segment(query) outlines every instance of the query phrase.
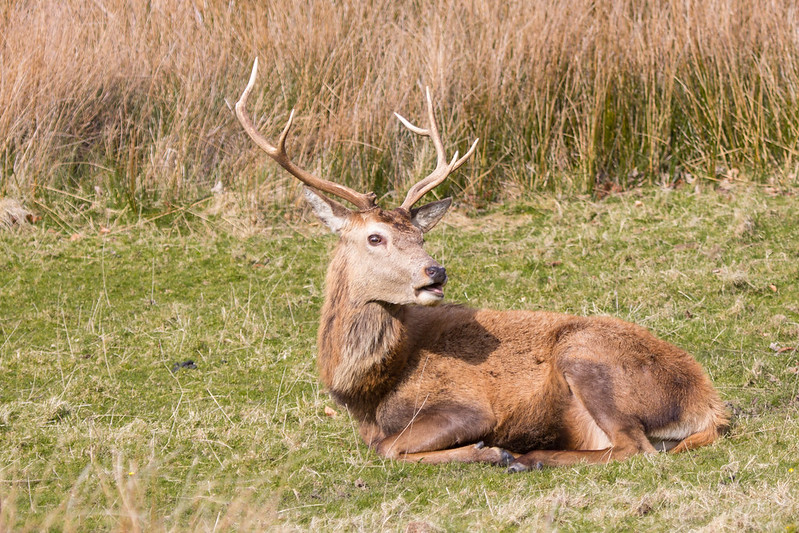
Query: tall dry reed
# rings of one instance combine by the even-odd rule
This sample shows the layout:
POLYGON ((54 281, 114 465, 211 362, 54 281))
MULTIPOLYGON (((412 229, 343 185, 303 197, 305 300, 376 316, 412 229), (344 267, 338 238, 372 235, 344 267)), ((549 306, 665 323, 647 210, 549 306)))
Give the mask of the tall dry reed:
POLYGON ((261 72, 251 109, 267 135, 276 135, 293 106, 298 113, 289 148, 300 163, 328 177, 383 194, 405 186, 432 166, 432 148, 403 131, 391 114, 397 110, 415 120, 423 117, 421 86, 431 86, 448 148, 464 150, 472 137, 482 138, 476 159, 453 180, 463 196, 478 199, 499 193, 509 184, 522 189, 550 187, 587 191, 603 180, 624 186, 670 179, 684 170, 712 176, 722 167, 758 178, 796 179, 799 127, 799 11, 793 2, 733 0, 679 0, 642 2, 633 0, 488 0, 429 2, 385 0, 310 0, 303 2, 65 0, 4 2, 0 14, 0 194, 45 195, 54 188, 89 195, 96 189, 121 203, 144 205, 193 200, 219 180, 236 190, 271 198, 295 184, 270 166, 242 132, 229 109, 245 84, 253 57, 261 57, 261 72))

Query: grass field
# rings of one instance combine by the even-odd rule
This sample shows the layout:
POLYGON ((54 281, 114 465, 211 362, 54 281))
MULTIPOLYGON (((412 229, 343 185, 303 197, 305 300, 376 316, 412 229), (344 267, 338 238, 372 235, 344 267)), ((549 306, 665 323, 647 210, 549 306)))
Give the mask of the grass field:
POLYGON ((0 234, 0 531, 316 530, 320 531, 613 530, 795 531, 799 524, 799 292, 799 222, 794 191, 699 181, 679 189, 649 188, 597 200, 548 194, 478 211, 461 206, 428 236, 428 249, 449 271, 448 300, 475 306, 553 310, 582 314, 611 314, 640 324, 697 355, 735 415, 729 435, 710 447, 677 456, 656 455, 603 466, 581 466, 515 475, 484 465, 425 466, 384 461, 359 442, 352 420, 321 391, 314 366, 315 338, 326 259, 335 239, 293 209, 275 209, 256 219, 214 210, 216 198, 148 221, 131 212, 110 212, 92 197, 71 198, 36 225, 0 234))
POLYGON ((109 0, 11 1, 0 4, 0 531, 447 531, 612 530, 796 531, 799 526, 799 217, 799 12, 791 2, 756 3, 745 0, 534 0, 415 1, 191 2, 109 0), (730 435, 709 447, 678 456, 656 455, 603 466, 582 466, 510 476, 486 465, 427 466, 384 461, 361 444, 352 420, 321 389, 315 367, 315 340, 327 255, 335 242, 297 201, 297 184, 255 148, 231 113, 257 55, 262 69, 249 106, 258 127, 273 138, 296 108, 289 152, 303 167, 396 204, 400 193, 432 168, 433 147, 407 133, 391 115, 396 110, 416 122, 423 114, 422 86, 430 85, 448 153, 481 138, 475 157, 435 193, 454 195, 458 206, 428 237, 428 251, 449 270, 448 301, 501 309, 539 309, 627 318, 697 355, 734 415, 730 435), (6 229, 8 197, 35 211, 34 224, 6 229))

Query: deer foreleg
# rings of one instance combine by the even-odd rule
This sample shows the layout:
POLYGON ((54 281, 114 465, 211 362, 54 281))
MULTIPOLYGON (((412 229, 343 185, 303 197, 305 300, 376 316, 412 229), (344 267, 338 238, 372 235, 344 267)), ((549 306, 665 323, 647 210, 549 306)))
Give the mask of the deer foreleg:
POLYGON ((488 447, 481 441, 475 444, 460 447, 434 451, 414 453, 407 453, 398 455, 395 459, 412 462, 419 462, 429 464, 437 464, 451 462, 461 462, 465 463, 476 462, 482 462, 497 465, 506 466, 512 463, 515 459, 515 455, 508 451, 498 447, 488 447))
POLYGON ((380 455, 392 459, 433 464, 449 462, 483 462, 505 466, 514 460, 515 456, 501 448, 486 446, 480 439, 486 434, 491 425, 488 419, 477 421, 471 416, 459 416, 443 414, 428 414, 417 417, 401 431, 383 438, 375 447, 380 455))

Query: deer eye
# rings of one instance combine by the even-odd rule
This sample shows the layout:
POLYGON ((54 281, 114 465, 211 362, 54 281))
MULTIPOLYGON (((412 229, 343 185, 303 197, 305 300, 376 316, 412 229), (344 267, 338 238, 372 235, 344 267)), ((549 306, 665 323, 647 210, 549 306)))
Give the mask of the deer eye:
POLYGON ((368 241, 370 245, 374 246, 378 246, 384 242, 384 240, 382 236, 378 234, 373 234, 368 237, 368 241))

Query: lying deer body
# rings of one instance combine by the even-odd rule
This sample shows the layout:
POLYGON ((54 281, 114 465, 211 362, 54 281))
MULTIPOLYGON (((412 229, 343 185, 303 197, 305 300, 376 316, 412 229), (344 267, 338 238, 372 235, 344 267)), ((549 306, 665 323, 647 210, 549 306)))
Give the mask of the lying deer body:
POLYGON ((700 366, 690 354, 653 336, 644 328, 609 317, 581 317, 545 312, 476 310, 456 305, 441 305, 446 271, 423 250, 423 235, 443 217, 450 205, 449 198, 416 208, 411 207, 473 154, 477 140, 463 157, 448 162, 436 127, 431 100, 427 93, 429 129, 419 128, 398 116, 408 129, 432 139, 437 150, 437 169, 411 189, 401 207, 386 211, 375 205, 375 197, 311 175, 293 164, 285 153, 285 141, 291 118, 275 147, 259 134, 244 110, 257 73, 257 59, 249 82, 236 107, 237 116, 251 138, 278 163, 308 186, 304 192, 318 217, 340 237, 329 266, 318 338, 318 364, 321 377, 335 401, 345 406, 360 424, 360 437, 383 457, 432 463, 455 461, 509 464, 512 471, 586 461, 594 464, 659 450, 683 451, 714 442, 728 422, 724 405, 700 366), (330 193, 354 204, 358 209, 352 210, 320 193, 330 193))

